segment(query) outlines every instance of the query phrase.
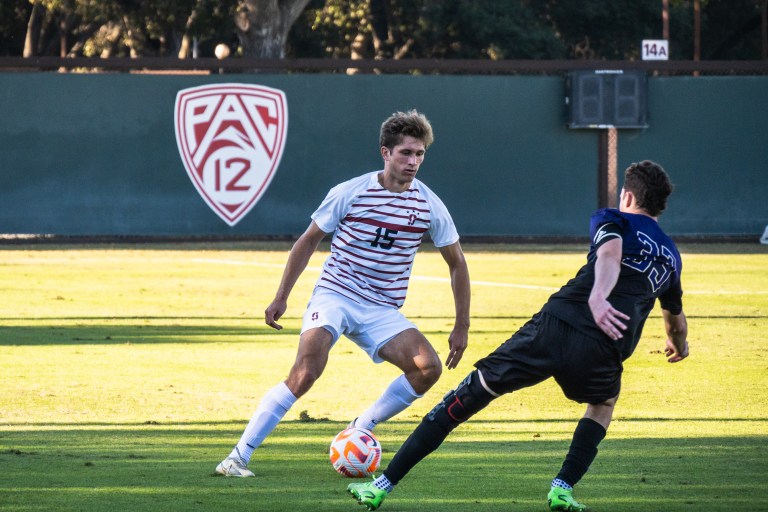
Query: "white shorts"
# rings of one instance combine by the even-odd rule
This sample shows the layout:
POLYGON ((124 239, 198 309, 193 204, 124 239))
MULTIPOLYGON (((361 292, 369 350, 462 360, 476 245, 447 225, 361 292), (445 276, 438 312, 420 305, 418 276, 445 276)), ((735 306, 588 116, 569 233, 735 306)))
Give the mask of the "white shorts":
POLYGON ((333 345, 340 336, 344 335, 365 351, 376 364, 384 361, 377 355, 381 347, 404 330, 418 328, 395 308, 355 302, 332 291, 316 288, 310 300, 303 318, 301 333, 314 328, 323 327, 333 335, 333 345))

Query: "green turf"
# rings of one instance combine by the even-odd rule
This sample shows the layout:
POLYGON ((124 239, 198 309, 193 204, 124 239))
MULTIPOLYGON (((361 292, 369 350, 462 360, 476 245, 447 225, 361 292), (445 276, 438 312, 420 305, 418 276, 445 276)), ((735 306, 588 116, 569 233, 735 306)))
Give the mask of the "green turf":
MULTIPOLYGON (((213 476, 213 468, 230 450, 263 393, 284 377, 293 360, 301 315, 318 271, 310 270, 298 281, 280 334, 263 325, 262 314, 276 288, 286 256, 284 245, 265 250, 258 244, 202 244, 178 246, 93 247, 53 246, 0 247, 0 510, 143 511, 172 510, 361 510, 344 491, 348 480, 333 473, 326 456, 330 439, 375 398, 396 373, 386 365, 375 366, 350 342, 342 339, 334 349, 325 375, 256 453, 251 465, 258 478, 241 480, 213 476)), ((673 366, 664 361, 662 325, 658 310, 653 312, 635 356, 627 362, 623 389, 615 420, 593 466, 574 495, 597 511, 768 510, 768 494, 762 481, 768 467, 768 414, 765 409, 768 368, 768 248, 757 246, 683 246, 685 302, 690 328, 691 358, 673 366)), ((384 504, 381 510, 510 511, 543 510, 548 484, 559 467, 583 407, 566 401, 550 380, 540 386, 503 397, 458 430, 435 454, 416 467, 384 504)), ((494 348, 531 315, 584 261, 583 247, 473 246, 465 247, 474 283, 470 347, 458 370, 448 371, 428 395, 399 417, 377 429, 386 462, 431 406, 471 370, 471 363, 494 348)), ((405 313, 420 326, 443 356, 453 308, 444 263, 437 252, 425 251, 418 256, 405 313)), ((317 254, 309 267, 319 267, 325 254, 317 254)))

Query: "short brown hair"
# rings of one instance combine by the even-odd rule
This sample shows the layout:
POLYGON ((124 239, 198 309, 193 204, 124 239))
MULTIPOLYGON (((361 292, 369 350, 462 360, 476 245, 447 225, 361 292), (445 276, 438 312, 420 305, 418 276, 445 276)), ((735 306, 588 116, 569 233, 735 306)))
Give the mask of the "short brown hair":
POLYGON ((637 205, 650 215, 655 217, 659 215, 665 210, 667 201, 674 188, 665 170, 658 164, 649 160, 644 160, 638 163, 633 163, 625 170, 624 189, 633 193, 637 201, 637 205))
POLYGON ((386 147, 391 149, 402 142, 404 137, 409 136, 419 140, 423 142, 426 149, 433 141, 433 133, 431 125, 428 119, 422 114, 413 109, 407 112, 396 112, 383 122, 380 132, 380 147, 386 147))

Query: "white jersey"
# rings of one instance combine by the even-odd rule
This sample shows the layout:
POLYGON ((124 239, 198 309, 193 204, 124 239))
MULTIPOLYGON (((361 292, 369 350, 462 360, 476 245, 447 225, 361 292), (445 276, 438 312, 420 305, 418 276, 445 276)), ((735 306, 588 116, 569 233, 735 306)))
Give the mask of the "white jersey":
POLYGON ((435 246, 442 247, 458 242, 459 236, 450 215, 441 200, 419 180, 414 179, 408 190, 401 193, 389 192, 378 183, 378 174, 383 171, 375 171, 334 186, 311 217, 322 231, 334 234, 331 244, 331 253, 325 262, 316 286, 332 290, 356 301, 400 308, 404 302, 414 259, 425 232, 429 232, 435 246))

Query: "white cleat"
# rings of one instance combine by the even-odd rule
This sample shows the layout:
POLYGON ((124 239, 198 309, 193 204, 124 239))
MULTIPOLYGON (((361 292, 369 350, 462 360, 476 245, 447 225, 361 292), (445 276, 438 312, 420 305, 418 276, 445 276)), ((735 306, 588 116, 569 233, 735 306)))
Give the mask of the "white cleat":
POLYGON ((235 457, 228 457, 216 466, 216 473, 229 477, 253 477, 256 475, 247 468, 248 467, 235 457))

